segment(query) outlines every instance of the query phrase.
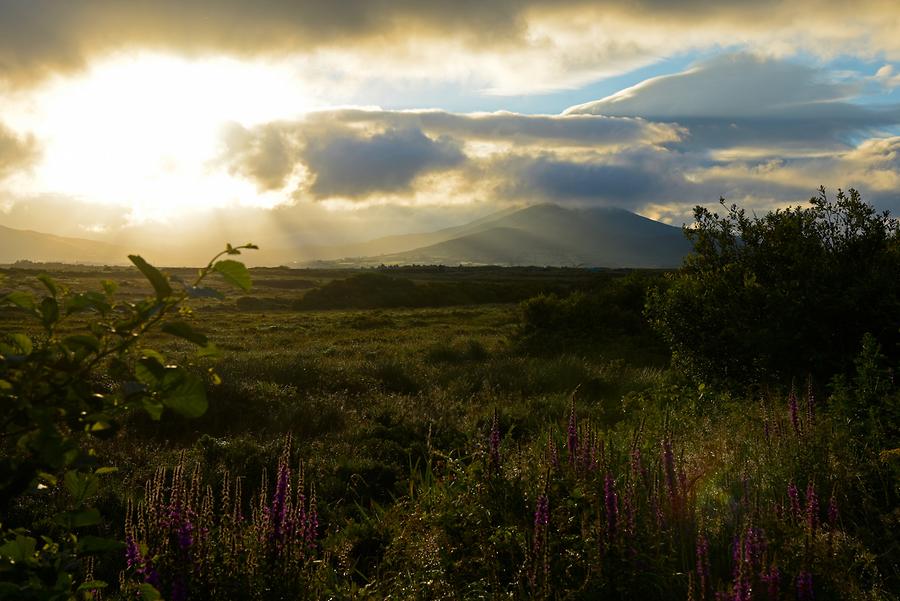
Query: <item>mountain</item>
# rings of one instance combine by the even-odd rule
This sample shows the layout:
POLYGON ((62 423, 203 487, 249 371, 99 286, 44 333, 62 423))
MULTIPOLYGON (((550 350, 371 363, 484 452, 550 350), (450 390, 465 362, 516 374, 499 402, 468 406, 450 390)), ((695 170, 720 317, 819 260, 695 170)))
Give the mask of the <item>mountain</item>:
POLYGON ((0 226, 0 264, 10 264, 20 260, 28 260, 38 262, 89 263, 106 264, 122 264, 127 261, 128 251, 114 245, 93 240, 58 236, 29 230, 22 230, 0 226))
POLYGON ((474 264, 661 268, 678 266, 691 247, 680 229, 616 208, 572 209, 553 204, 541 204, 521 209, 501 212, 472 223, 431 233, 375 240, 355 247, 374 249, 406 244, 424 243, 417 247, 374 255, 353 262, 367 264, 474 264))

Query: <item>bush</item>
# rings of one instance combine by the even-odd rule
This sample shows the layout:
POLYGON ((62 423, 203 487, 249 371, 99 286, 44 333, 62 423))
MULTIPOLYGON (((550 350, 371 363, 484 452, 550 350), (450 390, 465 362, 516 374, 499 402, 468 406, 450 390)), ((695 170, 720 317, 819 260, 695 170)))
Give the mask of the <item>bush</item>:
POLYGON ((694 226, 684 230, 695 246, 680 270, 672 276, 670 289, 651 293, 647 308, 654 323, 672 347, 674 361, 696 380, 744 384, 769 378, 785 380, 791 377, 811 375, 824 378, 852 367, 853 352, 865 332, 871 332, 886 352, 896 357, 900 335, 900 231, 896 220, 864 203, 856 190, 839 191, 834 201, 829 200, 823 187, 808 206, 777 210, 762 217, 749 217, 744 210, 732 205, 723 217, 697 206, 694 226))

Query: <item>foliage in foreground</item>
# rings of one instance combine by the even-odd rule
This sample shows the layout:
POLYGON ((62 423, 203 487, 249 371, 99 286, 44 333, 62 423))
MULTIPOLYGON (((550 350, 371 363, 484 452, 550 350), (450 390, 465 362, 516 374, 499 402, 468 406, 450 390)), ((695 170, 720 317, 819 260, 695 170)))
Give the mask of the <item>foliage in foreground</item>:
POLYGON ((214 355, 217 350, 185 320, 185 301, 191 297, 221 297, 219 291, 200 285, 214 272, 243 289, 250 289, 249 274, 241 262, 219 258, 253 246, 228 247, 214 257, 192 283, 173 280, 135 254, 129 257, 151 285, 155 295, 136 303, 116 300, 116 283, 104 280, 103 291, 73 293, 46 275, 37 276, 48 292, 40 301, 25 291, 12 291, 0 298, 0 305, 14 306, 37 323, 37 334, 16 333, 5 335, 0 344, 0 405, 4 406, 0 438, 0 537, 0 599, 69 599, 75 594, 89 596, 107 584, 90 578, 93 556, 121 548, 120 540, 96 535, 105 527, 100 511, 91 505, 105 475, 116 471, 95 451, 97 441, 114 436, 125 411, 140 406, 155 420, 168 410, 187 417, 200 417, 207 409, 204 378, 193 369, 169 363, 163 355, 145 344, 146 334, 156 329, 199 346, 198 357, 214 355), (66 506, 43 528, 9 519, 17 503, 33 493, 46 496, 59 485, 69 494, 66 506), (84 314, 89 316, 86 325, 75 320, 84 314))

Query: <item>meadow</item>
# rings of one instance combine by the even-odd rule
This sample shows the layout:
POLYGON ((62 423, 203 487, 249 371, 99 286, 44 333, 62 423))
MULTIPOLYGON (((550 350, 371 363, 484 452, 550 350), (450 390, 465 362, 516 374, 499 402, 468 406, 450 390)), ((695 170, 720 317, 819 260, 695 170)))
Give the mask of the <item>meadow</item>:
MULTIPOLYGON (((166 408, 122 407, 115 427, 90 442, 93 476, 83 480, 49 480, 5 501, 2 594, 9 598, 319 599, 897 599, 900 588, 900 464, 894 356, 870 336, 844 352, 851 368, 828 379, 817 374, 745 384, 700 383, 670 360, 669 343, 645 308, 648 297, 673 288, 671 276, 655 271, 414 267, 363 271, 252 269, 253 292, 190 300, 179 315, 219 349, 215 356, 197 355, 193 333, 148 331, 144 360, 160 355, 203 379, 209 407, 190 418, 166 408), (51 564, 50 540, 77 530, 79 552, 71 565, 51 564), (61 572, 73 575, 66 593, 47 593, 61 572)), ((102 280, 114 281, 122 303, 153 296, 154 289, 136 268, 84 268, 53 271, 54 285, 74 290, 100 289, 102 280)), ((35 269, 2 269, 5 290, 43 290, 35 269)), ((0 331, 40 337, 40 329, 13 308, 0 312, 0 331)), ((54 334, 61 337, 85 330, 93 316, 76 314, 54 334)), ((98 375, 99 389, 114 390, 117 384, 98 375)), ((170 269, 166 276, 188 278, 193 271, 170 269)))

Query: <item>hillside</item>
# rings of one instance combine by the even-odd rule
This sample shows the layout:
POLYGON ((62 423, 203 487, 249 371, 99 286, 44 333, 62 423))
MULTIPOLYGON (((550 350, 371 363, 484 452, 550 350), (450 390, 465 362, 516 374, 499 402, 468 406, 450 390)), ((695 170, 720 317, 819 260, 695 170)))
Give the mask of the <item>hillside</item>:
POLYGON ((117 246, 93 240, 58 236, 29 230, 22 230, 0 226, 0 264, 9 264, 21 260, 42 262, 122 264, 126 259, 128 252, 117 246))
POLYGON ((367 263, 406 264, 460 264, 536 265, 653 268, 678 266, 691 247, 680 229, 616 208, 571 209, 552 204, 542 204, 510 212, 500 213, 470 224, 417 237, 418 241, 431 240, 429 244, 407 250, 368 257, 367 263))

